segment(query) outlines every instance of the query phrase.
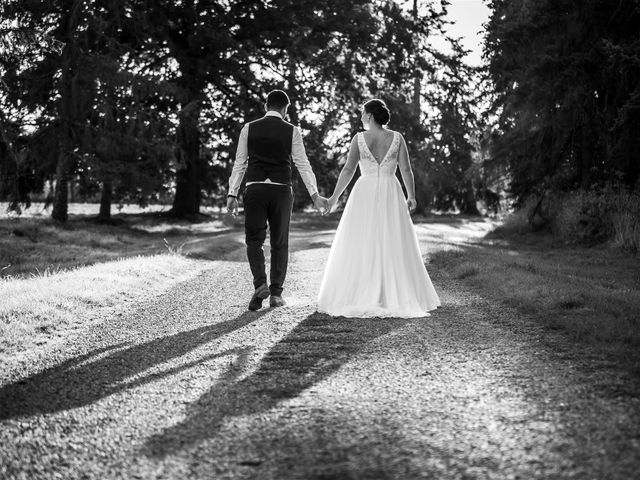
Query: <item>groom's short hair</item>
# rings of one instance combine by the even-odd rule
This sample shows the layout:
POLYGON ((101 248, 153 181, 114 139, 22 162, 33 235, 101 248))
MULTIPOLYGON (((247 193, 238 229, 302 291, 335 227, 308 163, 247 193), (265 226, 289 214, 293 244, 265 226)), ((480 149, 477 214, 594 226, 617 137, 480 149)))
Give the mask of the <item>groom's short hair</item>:
POLYGON ((281 90, 273 90, 268 93, 266 103, 267 108, 269 109, 271 108, 280 109, 284 108, 290 104, 289 98, 285 92, 281 90))

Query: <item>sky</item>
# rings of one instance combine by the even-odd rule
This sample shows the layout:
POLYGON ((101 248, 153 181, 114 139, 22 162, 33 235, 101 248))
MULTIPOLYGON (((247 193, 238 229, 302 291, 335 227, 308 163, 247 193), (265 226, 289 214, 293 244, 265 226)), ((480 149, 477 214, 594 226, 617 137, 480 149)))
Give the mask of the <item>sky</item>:
MULTIPOLYGON (((489 18, 490 10, 486 5, 484 0, 450 0, 450 5, 448 8, 448 19, 454 23, 448 26, 448 32, 451 36, 458 37, 462 37, 462 43, 463 47, 473 51, 464 58, 468 64, 476 66, 482 64, 482 58, 481 60, 483 36, 482 32, 483 28, 482 24, 486 22, 489 18)), ((440 43, 436 40, 433 44, 437 45, 440 43)))

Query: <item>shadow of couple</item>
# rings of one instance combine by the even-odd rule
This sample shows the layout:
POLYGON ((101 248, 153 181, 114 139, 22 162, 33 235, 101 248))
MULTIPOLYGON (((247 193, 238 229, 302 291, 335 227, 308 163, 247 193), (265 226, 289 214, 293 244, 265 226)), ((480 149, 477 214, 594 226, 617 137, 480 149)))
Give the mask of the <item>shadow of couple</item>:
POLYGON ((89 405, 107 396, 155 381, 212 359, 228 355, 236 357, 212 386, 194 402, 187 406, 183 420, 148 438, 141 451, 149 457, 163 457, 215 436, 226 418, 268 411, 283 400, 293 398, 330 375, 346 362, 366 344, 406 324, 408 320, 396 319, 331 317, 317 312, 307 316, 269 350, 252 373, 242 379, 243 364, 253 347, 245 345, 199 358, 195 361, 158 372, 154 367, 182 356, 195 349, 258 320, 271 309, 255 312, 246 312, 234 319, 196 328, 135 345, 118 344, 98 349, 51 367, 31 376, 3 386, 0 390, 0 421, 9 419, 63 411, 89 405))
POLYGON ((266 312, 246 312, 232 320, 220 322, 169 335, 138 344, 119 343, 99 348, 45 369, 33 375, 5 385, 0 388, 0 421, 17 417, 58 412, 88 405, 104 397, 172 375, 205 361, 235 352, 216 353, 186 364, 156 373, 143 374, 149 369, 178 358, 207 343, 255 321, 266 312))

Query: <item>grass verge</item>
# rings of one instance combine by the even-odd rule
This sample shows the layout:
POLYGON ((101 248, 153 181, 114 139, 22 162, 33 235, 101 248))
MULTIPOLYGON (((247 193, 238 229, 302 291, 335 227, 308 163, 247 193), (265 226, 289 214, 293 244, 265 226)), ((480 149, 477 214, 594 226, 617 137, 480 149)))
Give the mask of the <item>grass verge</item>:
POLYGON ((18 279, 6 278, 0 281, 0 359, 4 360, 26 351, 56 342, 93 321, 97 321, 139 301, 146 295, 156 294, 176 282, 187 279, 203 270, 207 263, 168 253, 159 255, 130 258, 57 273, 46 272, 38 276, 18 279))
POLYGON ((435 252, 430 261, 438 268, 479 290, 483 296, 505 303, 540 321, 548 328, 561 330, 577 341, 593 343, 622 352, 633 352, 640 344, 640 258, 618 249, 558 246, 548 239, 533 234, 506 239, 490 236, 475 244, 459 245, 445 251, 435 252))
POLYGON ((212 214, 204 221, 195 223, 169 218, 155 212, 134 211, 114 216, 112 224, 96 224, 90 205, 77 205, 67 224, 60 224, 47 217, 37 215, 0 218, 0 358, 14 357, 21 352, 33 351, 55 342, 92 321, 101 319, 130 304, 136 304, 144 295, 153 294, 206 268, 207 264, 198 260, 215 260, 240 246, 237 236, 240 228, 237 223, 220 214, 212 214))
POLYGON ((238 246, 215 240, 225 234, 239 231, 239 226, 221 214, 213 215, 206 221, 195 223, 160 216, 154 213, 115 215, 113 224, 100 224, 95 222, 92 216, 81 214, 72 215, 67 223, 61 224, 47 217, 0 218, 0 277, 21 277, 38 276, 46 272, 55 272, 129 257, 156 255, 180 250, 184 253, 199 258, 214 259, 238 246))

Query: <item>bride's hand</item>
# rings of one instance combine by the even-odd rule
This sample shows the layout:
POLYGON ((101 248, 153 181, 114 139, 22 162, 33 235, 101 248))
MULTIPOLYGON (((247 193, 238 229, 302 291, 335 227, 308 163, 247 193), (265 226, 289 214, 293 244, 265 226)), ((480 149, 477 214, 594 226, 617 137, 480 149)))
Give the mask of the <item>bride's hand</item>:
POLYGON ((415 212, 417 205, 416 199, 410 198, 408 199, 407 200, 407 204, 409 211, 411 214, 415 212))
POLYGON ((335 207, 337 204, 338 199, 333 196, 330 196, 328 200, 328 205, 327 212, 330 213, 333 211, 334 211, 335 207))

